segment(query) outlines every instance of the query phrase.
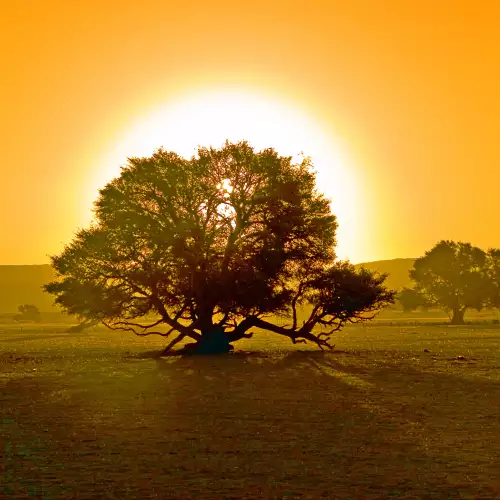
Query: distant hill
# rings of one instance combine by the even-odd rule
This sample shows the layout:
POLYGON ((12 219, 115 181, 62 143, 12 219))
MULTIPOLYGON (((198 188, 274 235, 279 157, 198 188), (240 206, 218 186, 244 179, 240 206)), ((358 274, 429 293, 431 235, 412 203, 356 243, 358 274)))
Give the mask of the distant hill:
POLYGON ((42 285, 47 283, 54 278, 54 273, 50 265, 0 265, 0 313, 8 313, 17 312, 18 305, 27 304, 33 304, 37 306, 41 312, 49 312, 58 310, 53 304, 53 297, 42 290, 42 285))
MULTIPOLYGON (((34 304, 43 312, 51 312, 59 310, 53 304, 53 297, 42 290, 42 285, 47 283, 54 278, 54 273, 50 265, 0 265, 0 313, 15 313, 20 304, 34 304)), ((409 269, 413 267, 414 259, 395 259, 382 261, 370 262, 356 265, 357 269, 362 266, 370 270, 390 274, 386 281, 389 287, 398 289, 411 284, 408 274, 409 269)))
POLYGON ((377 271, 381 273, 388 273, 389 275, 386 281, 387 286, 394 289, 400 289, 404 287, 412 287, 412 282, 409 277, 409 270, 412 269, 415 259, 409 258, 400 258, 402 259, 385 260, 365 263, 357 264, 355 268, 364 267, 371 271, 377 271))

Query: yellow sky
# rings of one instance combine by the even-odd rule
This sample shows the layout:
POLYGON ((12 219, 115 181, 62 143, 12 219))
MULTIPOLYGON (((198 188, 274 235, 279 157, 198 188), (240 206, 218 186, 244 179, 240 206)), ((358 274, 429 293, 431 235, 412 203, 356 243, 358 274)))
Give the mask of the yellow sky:
MULTIPOLYGON (((172 106, 194 93, 231 88, 274 97, 314 123, 345 155, 344 169, 350 172, 356 216, 339 247, 353 262, 419 256, 440 239, 466 240, 482 247, 500 246, 499 190, 500 172, 500 1, 393 0, 260 1, 249 2, 208 0, 30 1, 0 3, 1 70, 0 89, 1 131, 0 264, 48 263, 47 255, 59 252, 78 227, 88 223, 88 210, 100 177, 105 182, 103 158, 153 110, 172 106)), ((344 200, 342 224, 347 227, 351 205, 344 200)), ((330 186, 332 192, 340 193, 344 187, 330 186)), ((346 187, 343 200, 352 199, 346 187)))

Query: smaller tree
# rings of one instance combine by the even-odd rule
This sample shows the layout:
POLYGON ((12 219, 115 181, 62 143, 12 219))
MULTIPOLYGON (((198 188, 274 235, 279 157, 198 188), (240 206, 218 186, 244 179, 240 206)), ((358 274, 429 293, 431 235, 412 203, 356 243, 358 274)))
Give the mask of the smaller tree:
POLYGON ((499 309, 500 307, 500 249, 490 249, 487 253, 487 270, 490 280, 490 291, 489 296, 488 307, 499 309))
POLYGON ((18 322, 24 322, 28 321, 39 322, 41 321, 41 314, 39 310, 35 305, 29 304, 19 305, 18 310, 20 314, 15 315, 13 319, 18 322))
POLYGON ((397 296, 397 300, 401 305, 404 312, 411 312, 419 308, 425 309, 431 306, 430 305, 426 298, 418 291, 410 288, 404 287, 397 296))
POLYGON ((491 275, 488 264, 489 263, 488 254, 479 248, 467 243, 442 240, 422 257, 416 260, 413 268, 410 272, 410 277, 416 284, 415 289, 421 294, 432 304, 444 309, 451 317, 451 324, 464 324, 464 317, 467 310, 471 308, 480 310, 491 302, 493 294, 491 275))

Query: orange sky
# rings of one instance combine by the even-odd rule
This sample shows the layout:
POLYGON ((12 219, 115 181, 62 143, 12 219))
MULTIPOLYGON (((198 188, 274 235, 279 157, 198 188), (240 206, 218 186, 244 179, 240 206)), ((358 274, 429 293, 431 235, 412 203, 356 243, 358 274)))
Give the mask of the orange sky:
POLYGON ((440 239, 466 240, 484 248, 500 245, 500 222, 497 197, 500 178, 500 3, 495 1, 395 0, 260 1, 185 0, 181 2, 108 0, 32 1, 0 3, 0 44, 2 52, 0 88, 2 172, 0 235, 0 264, 48 263, 47 255, 59 252, 79 226, 88 224, 89 179, 95 178, 99 163, 121 131, 148 110, 174 102, 192 89, 244 88, 276 95, 305 112, 342 145, 349 158, 349 165, 359 182, 357 236, 346 250, 353 262, 420 256, 440 239))

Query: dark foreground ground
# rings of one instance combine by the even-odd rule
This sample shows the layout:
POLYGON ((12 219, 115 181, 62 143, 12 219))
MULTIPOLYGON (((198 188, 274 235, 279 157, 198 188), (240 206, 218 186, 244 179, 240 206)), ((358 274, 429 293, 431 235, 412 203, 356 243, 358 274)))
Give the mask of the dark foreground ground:
POLYGON ((500 497, 500 329, 491 327, 397 326, 350 327, 338 335, 337 348, 342 352, 325 353, 296 347, 264 334, 235 345, 247 351, 224 356, 155 358, 151 352, 161 348, 163 340, 97 331, 69 335, 47 325, 32 330, 0 330, 0 498, 77 499, 110 499, 195 498, 212 499, 299 498, 380 499, 392 498, 483 499, 500 497))

